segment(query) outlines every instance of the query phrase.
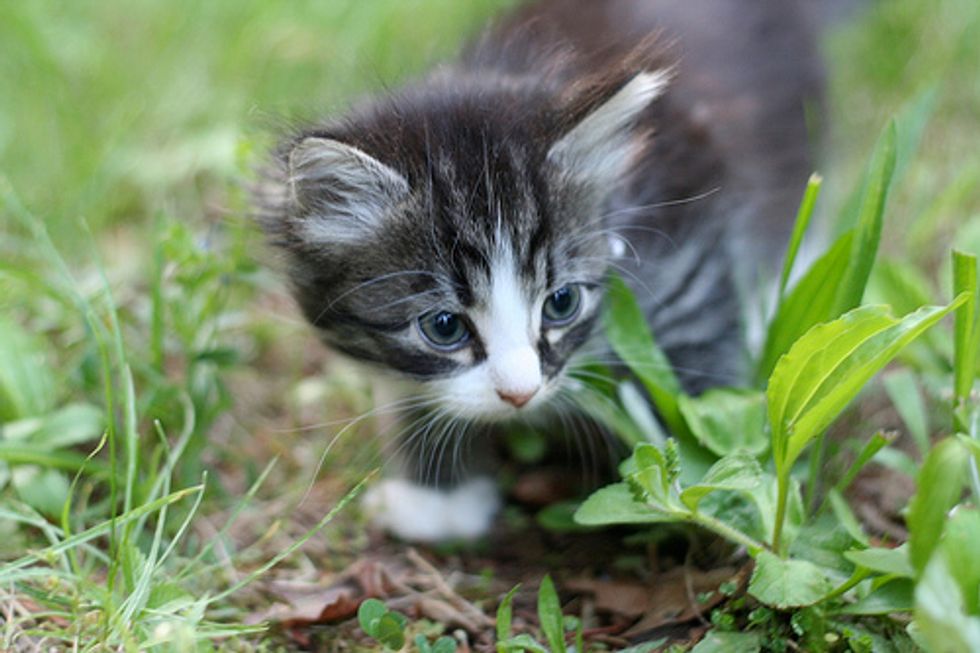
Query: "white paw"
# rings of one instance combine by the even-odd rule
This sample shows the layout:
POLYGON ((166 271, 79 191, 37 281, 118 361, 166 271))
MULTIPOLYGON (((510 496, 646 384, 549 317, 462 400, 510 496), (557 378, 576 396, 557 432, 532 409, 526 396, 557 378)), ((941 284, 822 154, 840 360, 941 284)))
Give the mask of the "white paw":
POLYGON ((500 506, 496 484, 490 478, 476 478, 447 491, 421 486, 402 479, 385 479, 368 490, 363 499, 363 506, 374 524, 404 540, 430 542, 454 539, 472 539, 487 533, 500 506))

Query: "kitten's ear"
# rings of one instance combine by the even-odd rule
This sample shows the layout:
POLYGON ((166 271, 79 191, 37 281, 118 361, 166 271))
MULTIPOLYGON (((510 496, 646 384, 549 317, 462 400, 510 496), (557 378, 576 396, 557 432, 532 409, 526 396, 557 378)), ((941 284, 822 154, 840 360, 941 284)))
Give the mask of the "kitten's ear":
POLYGON ((627 169, 634 154, 637 141, 632 130, 639 115, 666 87, 671 74, 666 71, 640 72, 608 99, 592 110, 556 142, 548 152, 548 159, 576 180, 598 184, 601 188, 616 182, 627 169))
POLYGON ((327 244, 357 241, 373 234, 382 226, 385 216, 409 191, 408 182, 400 173, 356 148, 334 140, 316 137, 308 137, 299 142, 288 155, 288 182, 290 195, 302 219, 301 234, 311 242, 327 244))

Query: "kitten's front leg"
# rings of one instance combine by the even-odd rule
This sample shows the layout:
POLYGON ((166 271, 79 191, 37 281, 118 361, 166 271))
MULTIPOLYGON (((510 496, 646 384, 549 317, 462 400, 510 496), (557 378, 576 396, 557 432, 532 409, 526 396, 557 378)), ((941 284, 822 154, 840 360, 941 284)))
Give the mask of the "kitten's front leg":
POLYGON ((383 479, 366 493, 363 504, 374 524, 405 541, 434 542, 458 539, 474 539, 487 533, 500 506, 500 500, 495 480, 483 476, 470 479, 452 488, 426 486, 405 478, 393 478, 383 479))
MULTIPOLYGON (((409 433, 398 443, 400 455, 387 463, 396 471, 370 488, 364 497, 363 505, 373 524, 404 540, 422 542, 434 542, 458 539, 473 539, 488 533, 501 504, 498 486, 492 475, 495 458, 489 434, 443 431, 439 438, 428 438, 427 434, 409 433)), ((413 423, 411 417, 403 416, 403 420, 413 423)))

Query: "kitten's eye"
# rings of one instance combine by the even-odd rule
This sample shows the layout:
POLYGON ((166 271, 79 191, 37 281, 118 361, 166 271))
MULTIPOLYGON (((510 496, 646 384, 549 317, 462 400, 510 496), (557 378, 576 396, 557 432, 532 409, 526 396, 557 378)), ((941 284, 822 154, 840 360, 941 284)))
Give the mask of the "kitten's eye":
POLYGON ((572 321, 578 313, 581 301, 581 292, 578 285, 567 285, 558 289, 548 296, 543 306, 542 312, 545 325, 553 327, 566 325, 572 321))
POLYGON ((468 341, 470 333, 462 318, 457 314, 450 313, 446 311, 435 311, 421 316, 418 320, 418 327, 425 340, 437 350, 446 351, 453 351, 459 348, 468 341))

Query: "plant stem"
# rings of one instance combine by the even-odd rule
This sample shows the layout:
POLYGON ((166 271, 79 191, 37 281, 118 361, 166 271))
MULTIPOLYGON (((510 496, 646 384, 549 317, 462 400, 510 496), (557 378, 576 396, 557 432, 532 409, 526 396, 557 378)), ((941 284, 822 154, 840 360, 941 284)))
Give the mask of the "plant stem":
POLYGON ((686 521, 692 522, 717 534, 731 541, 746 547, 752 553, 767 548, 765 544, 754 539, 737 529, 732 527, 713 517, 697 512, 691 512, 689 513, 681 513, 686 521))
POLYGON ((822 602, 830 601, 842 595, 870 576, 872 571, 858 568, 852 576, 846 581, 830 593, 823 597, 822 602))
POLYGON ((772 550, 779 555, 783 556, 781 549, 781 538, 785 517, 788 489, 788 472, 777 474, 777 507, 773 533, 772 550))

